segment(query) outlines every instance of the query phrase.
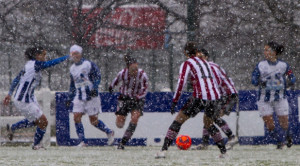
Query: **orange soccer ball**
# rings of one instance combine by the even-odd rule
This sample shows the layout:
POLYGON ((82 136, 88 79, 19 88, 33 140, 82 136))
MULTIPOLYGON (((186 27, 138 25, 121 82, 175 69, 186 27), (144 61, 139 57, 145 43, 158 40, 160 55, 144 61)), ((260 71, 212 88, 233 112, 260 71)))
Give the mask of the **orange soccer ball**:
POLYGON ((176 142, 177 147, 182 150, 186 150, 189 149, 192 143, 192 141, 190 137, 191 136, 185 135, 181 135, 177 137, 176 142))

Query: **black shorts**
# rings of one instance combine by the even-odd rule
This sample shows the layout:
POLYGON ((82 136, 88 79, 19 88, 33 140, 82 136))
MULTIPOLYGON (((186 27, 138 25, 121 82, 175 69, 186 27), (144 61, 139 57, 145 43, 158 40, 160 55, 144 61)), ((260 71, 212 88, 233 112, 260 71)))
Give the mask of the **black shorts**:
POLYGON ((117 115, 127 116, 129 112, 134 111, 132 110, 139 111, 141 113, 141 117, 143 114, 145 99, 140 99, 138 100, 129 98, 125 98, 123 99, 118 99, 117 111, 114 113, 117 115))
POLYGON ((184 114, 190 117, 194 117, 202 110, 204 110, 204 112, 208 117, 213 118, 218 117, 220 112, 220 102, 219 100, 215 101, 204 100, 192 97, 190 97, 187 102, 182 108, 181 110, 182 110, 184 114))
POLYGON ((222 109, 224 114, 229 115, 234 107, 238 101, 238 96, 237 94, 233 94, 230 96, 226 96, 222 97, 221 108, 222 109))

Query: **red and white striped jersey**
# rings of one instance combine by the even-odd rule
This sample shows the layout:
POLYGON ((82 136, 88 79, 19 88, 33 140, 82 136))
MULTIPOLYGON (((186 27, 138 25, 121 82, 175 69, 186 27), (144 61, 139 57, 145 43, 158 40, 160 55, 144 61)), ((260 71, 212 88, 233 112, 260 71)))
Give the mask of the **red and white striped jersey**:
POLYGON ((113 88, 118 85, 118 83, 122 82, 122 84, 119 89, 121 94, 132 97, 135 97, 139 99, 144 98, 146 95, 148 87, 148 78, 146 74, 142 69, 138 69, 138 72, 136 77, 133 77, 128 74, 128 68, 125 68, 119 72, 117 76, 113 81, 110 86, 110 88, 113 88))
POLYGON ((215 100, 220 99, 220 94, 218 86, 216 82, 213 77, 212 70, 208 62, 204 60, 197 57, 192 57, 187 60, 181 64, 179 76, 179 78, 176 91, 173 98, 173 102, 178 102, 179 99, 183 89, 188 79, 190 79, 193 86, 193 95, 195 98, 199 98, 205 100, 215 100))
POLYGON ((209 63, 212 68, 212 70, 218 85, 219 85, 219 89, 222 96, 228 96, 232 94, 237 94, 237 92, 234 86, 234 84, 231 78, 227 76, 227 75, 224 69, 222 68, 217 64, 213 62, 209 62, 209 63))

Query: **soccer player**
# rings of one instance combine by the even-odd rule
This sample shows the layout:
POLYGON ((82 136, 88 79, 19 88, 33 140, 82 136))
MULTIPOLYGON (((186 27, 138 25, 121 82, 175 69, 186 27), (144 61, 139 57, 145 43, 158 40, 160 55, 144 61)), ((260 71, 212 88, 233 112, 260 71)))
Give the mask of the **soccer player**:
POLYGON ((167 149, 171 144, 178 134, 183 123, 190 118, 196 116, 202 109, 208 118, 204 122, 204 126, 212 137, 220 150, 221 154, 220 157, 224 157, 226 152, 225 144, 220 132, 214 124, 214 118, 218 117, 218 112, 220 109, 216 108, 219 106, 218 101, 221 96, 218 87, 215 80, 214 80, 211 67, 207 61, 203 59, 196 57, 197 48, 195 42, 189 42, 185 45, 184 52, 185 55, 188 59, 180 65, 180 69, 179 78, 176 91, 173 98, 173 102, 171 108, 171 114, 175 114, 175 108, 183 90, 183 88, 189 78, 193 86, 193 94, 178 113, 175 119, 168 129, 161 151, 157 152, 154 158, 165 158, 167 149))
POLYGON ((34 47, 26 49, 25 54, 27 61, 23 69, 13 81, 8 94, 5 98, 3 102, 6 107, 9 103, 16 87, 16 91, 14 97, 14 104, 18 110, 26 118, 10 126, 8 123, 7 127, 9 139, 12 140, 14 132, 19 129, 32 127, 37 126, 32 147, 33 150, 37 150, 44 147, 40 143, 45 133, 48 122, 46 117, 43 113, 40 107, 34 94, 34 90, 39 84, 42 78, 42 74, 41 71, 45 69, 60 63, 66 60, 70 56, 64 56, 50 61, 46 61, 46 50, 41 47, 34 47))
POLYGON ((70 68, 70 75, 71 79, 70 86, 70 97, 69 101, 73 101, 73 109, 74 119, 76 131, 80 141, 79 146, 83 147, 88 145, 84 133, 84 129, 83 125, 81 121, 83 115, 86 114, 89 116, 90 123, 94 126, 107 134, 108 139, 107 144, 112 145, 114 141, 114 131, 108 128, 104 123, 104 122, 98 119, 98 114, 102 112, 101 105, 101 100, 98 91, 98 87, 100 83, 101 79, 101 75, 99 69, 96 64, 83 58, 82 55, 82 47, 77 45, 73 45, 70 49, 71 58, 74 63, 70 68))
MULTIPOLYGON (((217 64, 211 61, 208 62, 212 68, 213 74, 215 77, 221 93, 221 102, 219 103, 221 107, 219 118, 216 118, 214 122, 219 126, 226 135, 228 137, 228 141, 226 147, 227 150, 232 149, 233 146, 238 143, 238 139, 232 132, 227 123, 224 119, 220 118, 224 115, 229 115, 235 104, 237 103, 238 99, 238 95, 233 82, 231 78, 227 75, 224 69, 222 68, 217 64)), ((197 150, 206 150, 209 144, 209 134, 205 127, 204 129, 203 127, 203 132, 202 143, 194 148, 192 149, 197 150)), ((196 56, 205 60, 208 60, 209 56, 208 51, 204 49, 199 49, 197 50, 197 54, 196 56)), ((205 114, 204 116, 204 120, 206 120, 207 116, 205 114)))
POLYGON ((270 42, 264 46, 264 50, 265 60, 258 63, 254 70, 252 74, 252 84, 259 87, 257 106, 261 116, 268 130, 270 135, 276 140, 277 144, 277 149, 282 149, 285 144, 285 141, 287 141, 287 147, 292 147, 292 137, 289 131, 289 126, 288 119, 289 109, 288 102, 286 96, 286 87, 295 84, 296 79, 290 67, 287 63, 283 61, 278 59, 278 57, 284 50, 284 46, 280 45, 275 42, 270 42), (282 129, 278 128, 275 128, 273 116, 274 111, 278 117, 279 123, 282 129))
POLYGON ((125 56, 126 67, 118 73, 117 77, 114 79, 109 88, 109 90, 112 94, 114 87, 121 83, 122 83, 119 89, 120 93, 118 97, 118 105, 116 113, 116 126, 119 128, 123 128, 127 115, 130 111, 131 115, 131 120, 124 134, 122 139, 117 148, 123 150, 126 144, 132 136, 137 126, 139 118, 143 115, 143 111, 144 107, 145 97, 147 93, 148 85, 148 78, 146 74, 142 69, 138 68, 138 64, 135 58, 128 55, 125 56))

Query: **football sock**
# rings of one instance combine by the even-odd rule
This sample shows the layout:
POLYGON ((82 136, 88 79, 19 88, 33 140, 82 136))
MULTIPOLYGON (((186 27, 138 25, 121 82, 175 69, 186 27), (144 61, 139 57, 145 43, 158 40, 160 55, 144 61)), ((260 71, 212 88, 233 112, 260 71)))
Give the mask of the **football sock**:
POLYGON ((180 130, 182 124, 181 124, 178 122, 174 120, 170 127, 169 128, 167 132, 167 134, 164 140, 164 144, 163 145, 162 150, 168 150, 168 148, 171 144, 178 134, 178 133, 180 130))
POLYGON ((125 132, 123 137, 121 141, 121 144, 124 145, 125 145, 132 136, 137 126, 137 124, 129 123, 129 125, 125 132))
POLYGON ((225 120, 221 119, 223 118, 218 118, 215 122, 221 129, 226 135, 229 139, 232 135, 232 131, 229 127, 225 120))
POLYGON ((75 123, 75 126, 78 137, 81 143, 83 140, 85 143, 85 138, 83 124, 81 123, 75 123))
POLYGON ((11 129, 14 133, 15 130, 23 128, 27 128, 35 126, 35 123, 33 122, 28 121, 30 120, 24 119, 16 123, 11 126, 11 129))
POLYGON ((99 129, 107 134, 111 133, 113 131, 107 127, 104 123, 103 121, 99 120, 98 119, 98 123, 95 127, 99 129))
POLYGON ((203 127, 203 131, 202 142, 203 145, 208 145, 209 143, 209 135, 210 137, 209 133, 207 129, 203 127))
POLYGON ((213 125, 208 128, 208 132, 209 132, 214 141, 217 145, 220 150, 220 151, 222 154, 226 153, 226 150, 224 141, 220 132, 216 126, 214 125, 213 125))
POLYGON ((46 131, 46 129, 44 129, 44 130, 38 127, 37 126, 36 131, 34 138, 34 146, 39 144, 41 141, 46 131))

